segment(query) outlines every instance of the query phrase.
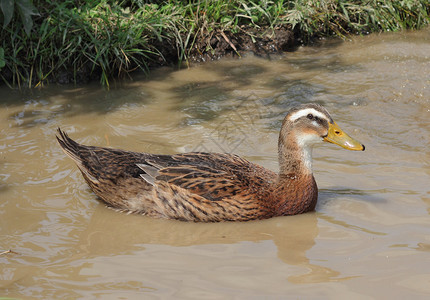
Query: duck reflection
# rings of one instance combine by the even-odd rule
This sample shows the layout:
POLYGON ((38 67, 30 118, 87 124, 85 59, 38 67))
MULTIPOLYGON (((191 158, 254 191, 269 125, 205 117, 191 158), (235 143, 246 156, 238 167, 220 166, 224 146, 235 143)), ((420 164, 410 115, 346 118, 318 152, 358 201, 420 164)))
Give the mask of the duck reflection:
POLYGON ((134 215, 127 215, 118 213, 101 205, 97 208, 85 230, 79 234, 80 238, 78 248, 85 257, 107 256, 128 254, 145 249, 145 245, 167 245, 175 247, 184 247, 197 245, 218 244, 231 244, 245 242, 253 242, 257 243, 271 240, 277 248, 277 257, 288 265, 306 268, 306 273, 287 275, 288 281, 295 283, 306 283, 336 281, 348 279, 340 277, 340 273, 329 268, 311 263, 306 254, 315 244, 315 239, 318 235, 318 220, 317 213, 310 213, 302 215, 275 218, 261 221, 214 223, 193 223, 170 220, 158 219, 134 215))

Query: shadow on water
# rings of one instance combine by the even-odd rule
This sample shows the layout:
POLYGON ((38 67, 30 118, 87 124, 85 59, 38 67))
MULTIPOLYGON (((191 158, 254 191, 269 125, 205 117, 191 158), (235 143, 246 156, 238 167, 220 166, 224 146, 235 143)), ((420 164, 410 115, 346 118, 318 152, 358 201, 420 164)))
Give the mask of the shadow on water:
POLYGON ((28 128, 45 124, 60 116, 64 118, 85 114, 105 114, 113 111, 121 107, 126 104, 143 104, 147 103, 151 100, 141 94, 122 88, 116 89, 109 92, 100 87, 91 86, 73 88, 69 86, 65 87, 55 86, 45 90, 32 91, 30 95, 23 95, 14 93, 12 97, 5 97, 1 104, 9 107, 18 106, 22 106, 22 111, 11 113, 8 118, 14 121, 13 126, 28 128))
POLYGON ((254 78, 262 75, 268 71, 268 68, 264 66, 252 63, 244 64, 234 63, 226 66, 224 65, 221 67, 217 64, 208 65, 210 71, 217 73, 221 77, 225 78, 224 82, 234 82, 236 87, 244 87, 252 85, 254 78))
POLYGON ((230 97, 228 89, 222 86, 222 82, 196 82, 194 83, 188 83, 178 87, 174 87, 170 90, 175 96, 175 105, 171 106, 171 110, 184 112, 186 116, 181 125, 190 125, 206 121, 210 121, 215 119, 226 110, 222 103, 230 97))
POLYGON ((169 90, 175 95, 176 105, 172 106, 172 110, 185 112, 186 116, 182 125, 190 125, 206 121, 210 121, 216 119, 226 111, 231 110, 231 105, 225 105, 225 102, 234 98, 233 94, 234 90, 240 89, 251 85, 254 78, 266 72, 268 68, 252 63, 240 64, 222 65, 222 67, 218 64, 211 64, 205 65, 205 71, 212 73, 217 77, 223 78, 222 80, 214 81, 201 81, 190 83, 186 83, 179 86, 174 86, 169 90))

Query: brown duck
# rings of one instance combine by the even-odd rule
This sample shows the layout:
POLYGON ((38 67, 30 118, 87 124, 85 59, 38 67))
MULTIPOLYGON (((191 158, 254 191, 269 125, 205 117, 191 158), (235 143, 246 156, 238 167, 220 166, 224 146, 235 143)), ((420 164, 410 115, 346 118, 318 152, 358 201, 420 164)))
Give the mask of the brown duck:
POLYGON ((243 221, 299 214, 314 210, 317 201, 318 191, 311 166, 313 144, 322 140, 333 143, 350 150, 364 150, 365 146, 353 139, 342 131, 323 107, 315 104, 308 104, 292 108, 284 119, 279 136, 278 148, 280 171, 276 173, 233 154, 206 153, 198 152, 170 155, 161 155, 142 153, 99 147, 82 145, 69 138, 66 133, 58 129, 59 135, 57 139, 64 152, 74 160, 92 190, 108 205, 118 210, 161 218, 206 222, 229 221, 243 221))

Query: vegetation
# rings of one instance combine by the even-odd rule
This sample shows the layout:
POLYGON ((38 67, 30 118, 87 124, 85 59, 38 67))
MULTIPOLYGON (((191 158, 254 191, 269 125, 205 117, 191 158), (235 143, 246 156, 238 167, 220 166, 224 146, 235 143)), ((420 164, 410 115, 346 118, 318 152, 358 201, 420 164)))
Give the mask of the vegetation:
POLYGON ((349 34, 364 34, 377 31, 395 31, 403 29, 417 29, 428 25, 430 21, 430 2, 426 0, 369 0, 365 1, 351 0, 204 0, 175 0, 155 1, 133 0, 123 1, 101 0, 66 0, 62 1, 48 0, 0 0, 0 21, 3 25, 0 32, 0 76, 10 87, 21 86, 37 87, 50 80, 56 80, 64 73, 72 74, 72 81, 79 81, 79 77, 84 75, 98 77, 104 85, 109 86, 109 78, 125 76, 135 69, 147 70, 150 66, 165 63, 187 62, 192 51, 209 52, 214 51, 209 40, 216 34, 220 34, 234 47, 223 33, 250 35, 254 40, 263 35, 267 36, 280 27, 294 31, 296 38, 306 41, 322 36, 337 36, 343 38, 349 34), (204 49, 191 49, 202 40, 206 40, 204 49))

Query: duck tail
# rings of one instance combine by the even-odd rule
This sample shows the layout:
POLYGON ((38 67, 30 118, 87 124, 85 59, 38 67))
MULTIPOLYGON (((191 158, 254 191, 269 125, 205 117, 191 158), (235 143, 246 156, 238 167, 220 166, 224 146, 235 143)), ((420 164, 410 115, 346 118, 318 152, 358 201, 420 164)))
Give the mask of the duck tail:
POLYGON ((77 165, 80 170, 83 174, 85 179, 93 183, 98 183, 98 180, 93 176, 84 162, 84 153, 88 150, 86 146, 80 144, 71 139, 67 134, 59 128, 57 130, 59 135, 56 136, 58 142, 62 149, 64 153, 72 159, 77 165))
POLYGON ((58 142, 65 154, 71 158, 76 162, 81 162, 81 158, 79 154, 80 150, 83 146, 73 140, 68 136, 66 132, 63 131, 59 128, 57 128, 57 133, 58 131, 59 136, 55 136, 58 142))

